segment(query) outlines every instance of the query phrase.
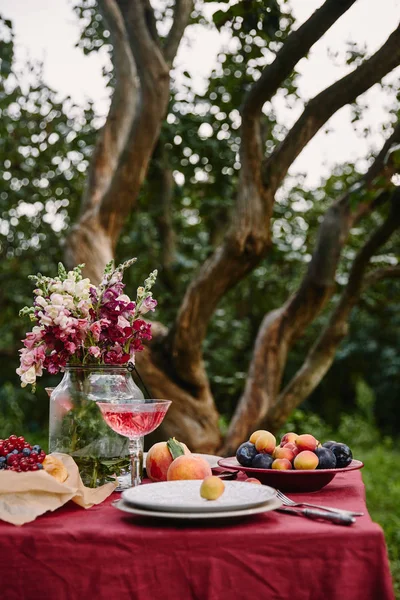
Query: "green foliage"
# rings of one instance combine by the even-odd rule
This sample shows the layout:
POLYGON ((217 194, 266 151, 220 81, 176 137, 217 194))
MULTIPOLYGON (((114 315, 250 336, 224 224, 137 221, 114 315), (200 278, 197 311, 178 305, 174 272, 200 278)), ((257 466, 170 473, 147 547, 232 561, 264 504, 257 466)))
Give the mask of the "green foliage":
MULTIPOLYGON (((138 211, 127 220, 116 251, 119 261, 136 254, 140 258, 126 277, 127 293, 157 265, 163 265, 163 243, 159 223, 162 207, 154 183, 163 168, 174 172, 172 223, 176 239, 176 250, 169 270, 161 266, 154 293, 159 302, 156 317, 168 326, 172 323, 182 297, 195 272, 214 249, 224 232, 234 203, 240 162, 240 108, 246 91, 260 75, 263 64, 271 60, 293 28, 293 18, 286 2, 253 0, 219 5, 213 21, 231 38, 220 54, 203 92, 194 86, 192 72, 174 72, 169 110, 145 185, 141 191, 138 211)), ((62 256, 62 240, 70 223, 76 218, 96 133, 96 117, 91 104, 78 108, 67 98, 62 100, 44 83, 40 66, 28 64, 18 73, 13 65, 13 36, 11 24, 0 20, 1 61, 0 66, 0 161, 5 171, 0 181, 0 237, 1 251, 0 290, 0 347, 1 413, 14 424, 35 431, 46 426, 48 400, 44 389, 59 379, 43 377, 36 398, 19 387, 14 371, 18 364, 17 349, 27 326, 17 311, 31 300, 30 273, 53 274, 62 256)), ((204 347, 206 364, 223 424, 227 424, 241 393, 257 330, 265 314, 282 305, 297 286, 309 263, 319 223, 328 206, 359 179, 360 169, 356 164, 342 164, 319 186, 308 190, 302 176, 287 179, 276 201, 272 224, 273 248, 267 259, 221 301, 210 325, 204 347)), ((400 328, 398 309, 386 300, 400 296, 399 282, 385 281, 365 292, 362 302, 353 312, 349 337, 342 343, 331 371, 304 405, 337 429, 342 412, 351 415, 356 410, 357 382, 363 378, 377 398, 373 411, 380 429, 393 434, 400 430, 400 407, 397 401, 400 390, 400 367, 398 351, 400 328)), ((346 282, 349 265, 371 230, 381 223, 385 215, 383 209, 357 226, 340 262, 335 294, 328 310, 319 316, 290 354, 285 381, 300 367, 310 346, 326 322, 329 311, 346 282)), ((83 28, 79 45, 86 52, 111 50, 110 35, 94 0, 77 0, 75 9, 83 28)), ((278 121, 272 102, 264 107, 263 130, 266 154, 272 151, 285 135, 285 124, 278 121)), ((400 238, 395 236, 375 260, 374 268, 396 262, 400 238)), ((296 72, 284 82, 282 94, 288 107, 300 103, 296 72)), ((193 27, 215 27, 198 5, 192 16, 193 27)), ((171 16, 172 2, 166 2, 155 12, 158 23, 171 16)), ((364 52, 352 45, 345 58, 357 64, 364 52)), ((354 187, 354 206, 370 192, 354 187)), ((385 83, 392 93, 397 93, 395 84, 385 83)), ((112 87, 112 71, 106 74, 112 87)))

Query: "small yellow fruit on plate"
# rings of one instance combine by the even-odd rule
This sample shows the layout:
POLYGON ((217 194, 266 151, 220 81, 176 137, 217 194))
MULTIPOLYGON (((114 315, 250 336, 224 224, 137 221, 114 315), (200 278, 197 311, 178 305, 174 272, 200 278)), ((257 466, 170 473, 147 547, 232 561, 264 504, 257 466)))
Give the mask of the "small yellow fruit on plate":
POLYGON ((59 483, 63 483, 68 477, 68 472, 62 461, 58 458, 51 455, 47 455, 43 462, 43 466, 44 470, 54 477, 59 483))
POLYGON ((215 500, 219 498, 223 493, 225 489, 225 485, 223 481, 219 477, 211 475, 206 477, 203 481, 200 488, 200 493, 201 497, 207 500, 215 500))

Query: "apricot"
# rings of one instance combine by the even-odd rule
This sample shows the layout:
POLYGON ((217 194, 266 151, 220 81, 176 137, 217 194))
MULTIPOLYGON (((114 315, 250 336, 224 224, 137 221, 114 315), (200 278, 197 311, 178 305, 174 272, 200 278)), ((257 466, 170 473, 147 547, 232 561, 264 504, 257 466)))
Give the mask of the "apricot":
POLYGON ((256 449, 258 453, 272 454, 275 448, 276 444, 276 437, 270 432, 266 431, 261 433, 256 440, 255 445, 256 449))
POLYGON ((271 468, 273 469, 280 470, 288 470, 292 469, 292 465, 290 461, 288 459, 284 458, 278 458, 273 461, 271 468))
POLYGON ((254 478, 247 478, 245 481, 245 482, 250 483, 261 485, 262 485, 260 481, 258 479, 254 478))
POLYGON ((313 452, 316 448, 318 443, 315 437, 310 434, 302 434, 296 438, 295 443, 300 452, 305 451, 309 451, 313 452))
MULTIPOLYGON (((146 459, 146 471, 147 475, 151 480, 156 482, 167 481, 167 471, 174 459, 170 449, 171 440, 168 442, 159 442, 153 445, 148 451, 146 459)), ((180 445, 182 450, 185 455, 190 454, 190 451, 185 444, 172 440, 176 444, 180 445)))
POLYGON ((293 432, 288 432, 283 435, 281 439, 280 446, 282 447, 287 443, 294 443, 297 438, 299 437, 298 434, 297 434, 293 432))
POLYGON ((293 453, 295 458, 300 451, 297 447, 295 443, 289 442, 282 447, 284 448, 289 448, 293 453))
POLYGON ((319 460, 317 456, 313 451, 306 450, 299 453, 295 458, 293 463, 295 470, 314 470, 318 467, 319 460))
POLYGON ((295 455, 295 454, 291 448, 277 446, 274 451, 273 456, 274 459, 286 459, 290 461, 290 462, 294 459, 295 455))
POLYGON ((225 487, 223 480, 216 476, 211 475, 205 478, 202 483, 200 487, 200 493, 201 497, 207 500, 216 500, 224 493, 225 487))
POLYGON ((249 442, 255 444, 256 441, 261 434, 268 433, 266 430, 256 430, 256 431, 252 433, 249 439, 249 442))
POLYGON ((180 456, 174 460, 173 460, 168 469, 167 474, 167 481, 176 480, 202 480, 207 477, 212 475, 212 472, 209 463, 202 458, 191 454, 189 454, 180 456))

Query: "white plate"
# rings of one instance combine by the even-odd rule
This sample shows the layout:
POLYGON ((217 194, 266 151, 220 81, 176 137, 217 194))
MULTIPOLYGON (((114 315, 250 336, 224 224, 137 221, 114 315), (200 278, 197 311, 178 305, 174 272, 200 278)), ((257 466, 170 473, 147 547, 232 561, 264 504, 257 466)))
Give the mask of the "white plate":
POLYGON ((126 503, 123 499, 113 502, 113 506, 122 511, 129 514, 139 516, 157 518, 187 520, 194 520, 238 518, 242 518, 248 516, 275 510, 283 505, 281 501, 275 496, 265 503, 259 506, 251 508, 238 510, 214 512, 180 512, 158 511, 148 510, 136 507, 126 503))
POLYGON ((176 481, 159 482, 148 485, 139 486, 123 491, 122 496, 125 502, 136 507, 148 510, 175 512, 213 512, 239 510, 250 508, 263 504, 275 496, 275 490, 267 486, 256 485, 251 483, 232 481, 225 481, 225 491, 217 500, 208 501, 200 496, 201 480, 180 480, 176 481))

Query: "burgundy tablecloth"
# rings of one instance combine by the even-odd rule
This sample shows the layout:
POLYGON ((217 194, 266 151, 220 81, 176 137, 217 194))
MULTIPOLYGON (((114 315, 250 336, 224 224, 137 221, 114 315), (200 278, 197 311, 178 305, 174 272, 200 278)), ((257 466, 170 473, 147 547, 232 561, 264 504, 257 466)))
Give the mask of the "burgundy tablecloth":
MULTIPOLYGON (((115 495, 109 500, 87 511, 71 504, 20 528, 0 522, 0 600, 155 600, 159 599, 188 600, 393 600, 393 593, 383 532, 367 514, 350 527, 310 521, 304 518, 275 512, 254 516, 240 522, 228 522, 224 525, 187 525, 156 520, 151 521, 125 515, 110 505, 115 495)), ((360 472, 337 476, 328 486, 319 492, 300 496, 320 503, 358 510, 366 510, 364 489, 360 472)))

